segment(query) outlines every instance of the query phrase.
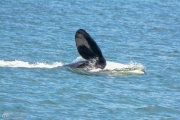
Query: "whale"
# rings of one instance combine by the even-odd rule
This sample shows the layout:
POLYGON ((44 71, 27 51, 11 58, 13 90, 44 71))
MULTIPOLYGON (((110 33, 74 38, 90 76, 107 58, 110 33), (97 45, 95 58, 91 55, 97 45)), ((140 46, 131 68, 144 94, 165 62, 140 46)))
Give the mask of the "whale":
POLYGON ((80 61, 73 63, 65 65, 66 66, 70 67, 71 68, 81 68, 86 70, 99 69, 97 68, 102 69, 104 69, 106 65, 106 61, 102 54, 101 50, 93 38, 83 29, 80 29, 76 31, 75 35, 75 39, 76 45, 78 52, 79 53, 81 57, 85 59, 84 61, 80 61))

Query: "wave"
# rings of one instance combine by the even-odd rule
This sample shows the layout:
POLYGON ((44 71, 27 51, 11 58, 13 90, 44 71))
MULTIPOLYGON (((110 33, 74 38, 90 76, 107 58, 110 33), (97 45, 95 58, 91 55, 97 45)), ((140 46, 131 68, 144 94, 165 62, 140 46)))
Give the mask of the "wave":
POLYGON ((149 105, 151 106, 146 106, 138 108, 136 110, 144 112, 148 112, 149 114, 149 112, 154 113, 164 113, 162 114, 166 113, 170 113, 179 114, 180 112, 179 110, 173 109, 165 106, 153 105, 149 105))
POLYGON ((25 68, 53 68, 58 67, 64 65, 60 62, 56 62, 51 64, 46 63, 42 63, 38 62, 33 64, 31 64, 28 62, 21 61, 17 60, 13 61, 8 61, 0 60, 0 67, 10 67, 25 68))

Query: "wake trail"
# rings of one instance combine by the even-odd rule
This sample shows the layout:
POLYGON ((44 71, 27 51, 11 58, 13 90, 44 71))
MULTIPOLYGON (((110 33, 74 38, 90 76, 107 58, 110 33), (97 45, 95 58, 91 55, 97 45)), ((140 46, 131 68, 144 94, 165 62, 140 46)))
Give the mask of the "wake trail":
MULTIPOLYGON (((145 72, 145 68, 142 64, 133 62, 131 62, 127 64, 118 63, 116 62, 106 61, 107 65, 106 66, 103 70, 101 69, 93 69, 89 71, 92 72, 109 71, 113 72, 130 73, 140 74, 144 74, 145 72)), ((9 61, 0 60, 0 67, 6 67, 23 68, 53 68, 60 67, 64 65, 62 62, 55 62, 51 64, 44 62, 39 62, 31 64, 31 63, 19 60, 9 61)), ((83 59, 79 57, 73 62, 76 62, 81 60, 83 59)))
POLYGON ((55 62, 51 64, 40 62, 36 62, 38 63, 31 64, 28 62, 26 62, 18 60, 12 61, 8 61, 0 60, 0 67, 8 67, 23 68, 53 68, 61 66, 62 66, 64 65, 60 62, 55 62))

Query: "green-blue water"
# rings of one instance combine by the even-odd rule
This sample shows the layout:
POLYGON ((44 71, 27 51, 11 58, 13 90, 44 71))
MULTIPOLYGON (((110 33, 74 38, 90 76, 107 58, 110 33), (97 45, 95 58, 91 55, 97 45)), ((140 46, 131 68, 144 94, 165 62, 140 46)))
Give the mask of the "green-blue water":
POLYGON ((82 1, 71 0, 67 1, 59 0, 46 1, 40 0, 1 0, 0 3, 0 119, 60 119, 122 119, 126 120, 131 119, 162 119, 174 120, 180 118, 180 0, 175 0, 171 1, 165 0, 146 0, 141 1, 129 0, 130 1, 116 0, 112 1, 106 0, 95 1, 95 0, 82 1), (103 71, 92 72, 62 67, 62 65, 70 63, 80 58, 76 48, 74 38, 75 33, 79 28, 83 28, 95 39, 108 63, 108 68, 126 65, 131 69, 135 66, 139 71, 139 67, 146 68, 146 74, 131 74, 126 71, 103 71))

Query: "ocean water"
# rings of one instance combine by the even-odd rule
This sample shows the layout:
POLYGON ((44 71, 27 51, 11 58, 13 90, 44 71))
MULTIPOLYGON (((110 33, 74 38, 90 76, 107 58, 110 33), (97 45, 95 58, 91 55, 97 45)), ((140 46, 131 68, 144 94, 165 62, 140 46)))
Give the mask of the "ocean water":
POLYGON ((49 119, 47 120, 56 119, 90 119, 112 119, 131 120, 140 119, 175 120, 180 119, 180 0, 175 0, 171 1, 167 0, 141 0, 143 1, 131 0, 127 1, 121 0, 101 0, 97 1, 93 0, 71 0, 67 1, 63 0, 54 0, 50 1, 44 0, 1 0, 0 3, 0 119, 49 119), (81 58, 77 51, 74 39, 75 33, 80 28, 84 29, 95 39, 107 61, 107 65, 105 70, 99 70, 89 71, 78 69, 72 69, 67 67, 63 67, 63 65, 79 61, 81 58))

